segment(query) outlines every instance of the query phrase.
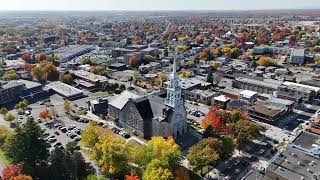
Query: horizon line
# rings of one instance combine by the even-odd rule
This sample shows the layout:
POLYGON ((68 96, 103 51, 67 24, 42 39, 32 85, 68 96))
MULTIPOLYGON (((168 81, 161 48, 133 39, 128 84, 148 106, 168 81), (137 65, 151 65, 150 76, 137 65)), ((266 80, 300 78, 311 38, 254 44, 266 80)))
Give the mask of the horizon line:
POLYGON ((25 10, 18 10, 20 9, 14 10, 1 10, 0 8, 0 12, 113 12, 111 11, 120 12, 118 11, 125 12, 152 12, 150 11, 163 12, 170 11, 172 12, 177 11, 182 12, 195 11, 202 12, 208 12, 213 11, 211 12, 231 11, 276 11, 287 10, 285 11, 292 10, 296 11, 301 10, 320 10, 320 7, 315 7, 317 8, 282 8, 276 9, 278 8, 272 9, 220 9, 222 10, 214 9, 168 9, 169 10, 161 9, 155 9, 127 10, 123 9, 113 10, 96 10, 82 9, 84 10, 78 9, 80 10, 72 9, 65 9, 49 10, 51 9, 45 10, 33 10, 29 9, 25 10))

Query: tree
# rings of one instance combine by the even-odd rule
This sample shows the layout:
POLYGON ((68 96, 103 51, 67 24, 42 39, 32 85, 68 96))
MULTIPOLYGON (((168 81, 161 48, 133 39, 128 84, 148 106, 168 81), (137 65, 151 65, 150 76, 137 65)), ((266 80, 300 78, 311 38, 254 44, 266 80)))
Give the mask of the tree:
POLYGON ((94 173, 94 169, 90 164, 86 163, 86 162, 83 156, 79 151, 76 151, 71 154, 72 161, 73 160, 75 162, 76 172, 77 172, 76 176, 80 179, 82 179, 86 177, 92 173, 94 173))
POLYGON ((135 55, 131 55, 129 59, 129 65, 133 67, 135 67, 137 64, 137 57, 135 55))
POLYGON ((76 179, 77 177, 76 173, 77 174, 75 165, 75 161, 72 158, 69 152, 68 152, 64 149, 58 148, 57 146, 52 152, 50 158, 51 164, 50 171, 52 174, 52 179, 59 179, 63 180, 76 179))
POLYGON ((37 54, 36 58, 40 61, 46 60, 47 58, 45 54, 37 54))
POLYGON ((178 45, 177 47, 176 45, 175 51, 179 53, 184 53, 188 50, 188 46, 178 45))
POLYGON ((3 76, 3 79, 8 81, 13 80, 18 80, 20 78, 16 72, 15 70, 8 70, 10 71, 6 71, 3 76))
POLYGON ((2 108, 1 106, 0 113, 0 114, 5 115, 8 113, 8 109, 7 108, 3 106, 2 108))
POLYGON ((263 57, 265 56, 261 57, 257 62, 256 61, 257 65, 262 66, 276 66, 277 62, 273 59, 268 57, 263 57))
POLYGON ((172 138, 168 138, 166 141, 163 137, 154 137, 143 146, 139 148, 136 148, 134 156, 134 160, 136 164, 137 164, 141 167, 145 168, 151 161, 155 159, 160 160, 162 165, 164 169, 169 169, 173 175, 175 173, 182 159, 181 158, 181 152, 178 145, 176 144, 172 138))
POLYGON ((55 81, 59 79, 60 74, 56 67, 57 66, 52 65, 54 64, 48 63, 44 63, 40 66, 42 66, 44 73, 45 71, 44 75, 44 79, 52 81, 55 81))
POLYGON ((228 157, 232 155, 236 147, 235 138, 230 135, 228 135, 222 138, 222 147, 220 152, 219 153, 220 157, 223 159, 228 157))
POLYGON ((173 175, 169 169, 164 168, 163 169, 164 165, 160 163, 162 162, 160 160, 154 159, 147 167, 145 173, 144 171, 143 179, 146 180, 173 180, 175 179, 173 175))
POLYGON ((99 177, 94 175, 91 175, 87 176, 86 180, 107 180, 107 178, 103 177, 99 177))
POLYGON ((0 148, 2 148, 2 147, 5 142, 5 141, 9 135, 10 133, 9 129, 2 125, 0 127, 0 148))
POLYGON ((31 55, 26 53, 25 53, 20 56, 22 60, 23 59, 25 61, 27 61, 31 59, 31 55))
POLYGON ((230 53, 230 57, 233 58, 238 58, 242 53, 240 49, 238 48, 232 48, 230 53))
POLYGON ((71 105, 70 101, 66 100, 64 100, 64 109, 65 113, 70 113, 71 109, 71 105))
POLYGON ((45 73, 44 70, 39 67, 36 67, 32 69, 31 74, 32 78, 39 81, 44 79, 43 78, 43 77, 45 73))
POLYGON ((201 176, 203 173, 203 168, 210 165, 214 165, 215 163, 219 158, 218 150, 217 145, 218 147, 221 143, 221 141, 215 138, 209 138, 201 141, 197 144, 195 145, 190 148, 187 155, 187 159, 189 160, 191 165, 198 171, 200 170, 201 176))
POLYGON ((212 66, 212 67, 216 70, 219 68, 220 64, 218 61, 213 61, 212 66))
POLYGON ((43 111, 39 113, 39 117, 45 120, 48 118, 49 118, 50 114, 48 110, 44 110, 46 111, 43 111))
POLYGON ((23 100, 17 103, 14 107, 14 109, 18 111, 19 110, 24 110, 28 107, 29 103, 26 99, 23 99, 23 100))
POLYGON ((203 133, 203 138, 215 137, 216 135, 216 134, 213 130, 213 128, 211 124, 209 124, 203 133))
POLYGON ((13 114, 9 113, 7 113, 4 118, 5 120, 6 121, 11 122, 15 120, 16 118, 13 114))
POLYGON ((29 176, 23 175, 19 167, 15 165, 8 165, 10 166, 6 166, 2 171, 2 180, 31 180, 33 179, 29 176))
POLYGON ((81 144, 85 147, 89 148, 93 148, 98 141, 99 141, 99 137, 103 134, 103 129, 99 126, 95 124, 90 123, 84 130, 81 137, 81 144))
POLYGON ((144 61, 148 63, 155 61, 155 58, 153 56, 149 55, 145 55, 144 57, 144 61))
POLYGON ((237 136, 237 142, 240 148, 244 147, 246 144, 252 140, 256 139, 259 136, 261 128, 255 124, 251 122, 250 121, 245 119, 240 119, 235 125, 235 129, 237 136))
POLYGON ((137 176, 132 175, 131 176, 127 176, 126 175, 125 180, 139 180, 141 179, 137 176))
POLYGON ((130 156, 129 155, 128 144, 123 141, 122 139, 115 137, 110 133, 105 133, 95 145, 94 150, 94 159, 97 161, 102 172, 114 177, 123 179, 125 175, 129 173, 130 171, 129 164, 129 160, 130 156))
POLYGON ((44 138, 43 132, 39 126, 32 120, 28 119, 24 127, 20 128, 20 127, 16 128, 13 135, 8 137, 4 144, 4 148, 5 155, 11 159, 14 164, 19 164, 24 172, 31 175, 35 178, 39 177, 40 169, 47 164, 47 161, 49 154, 47 147, 48 147, 47 141, 44 138))
POLYGON ((72 84, 74 80, 73 76, 69 74, 66 74, 61 77, 61 82, 68 84, 72 84))

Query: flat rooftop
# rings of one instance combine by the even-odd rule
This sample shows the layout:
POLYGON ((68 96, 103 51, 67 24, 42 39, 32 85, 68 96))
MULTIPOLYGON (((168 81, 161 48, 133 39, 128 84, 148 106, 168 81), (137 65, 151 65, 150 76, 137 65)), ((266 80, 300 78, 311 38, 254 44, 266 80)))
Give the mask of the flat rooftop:
POLYGON ((253 84, 265 87, 268 87, 274 89, 278 89, 278 88, 281 84, 281 82, 273 80, 264 79, 263 81, 254 79, 240 77, 235 79, 237 80, 235 81, 245 82, 243 83, 253 84))
POLYGON ((274 173, 286 179, 293 180, 303 179, 307 180, 308 179, 312 179, 315 175, 319 178, 320 163, 320 159, 306 154, 299 150, 292 148, 289 147, 288 149, 284 151, 273 161, 271 163, 267 168, 267 172, 269 171, 274 173))
POLYGON ((293 144, 300 147, 306 149, 310 149, 308 150, 318 147, 320 147, 320 136, 316 134, 305 131, 301 133, 300 133, 291 144, 293 144))
POLYGON ((55 81, 51 83, 46 85, 46 87, 51 89, 57 93, 60 94, 65 97, 71 97, 81 95, 84 93, 80 90, 67 84, 63 83, 59 81, 55 81))
POLYGON ((109 79, 104 76, 98 75, 87 71, 81 70, 78 70, 70 72, 72 73, 76 76, 80 77, 80 78, 88 80, 94 82, 102 82, 109 81, 107 80, 109 79))

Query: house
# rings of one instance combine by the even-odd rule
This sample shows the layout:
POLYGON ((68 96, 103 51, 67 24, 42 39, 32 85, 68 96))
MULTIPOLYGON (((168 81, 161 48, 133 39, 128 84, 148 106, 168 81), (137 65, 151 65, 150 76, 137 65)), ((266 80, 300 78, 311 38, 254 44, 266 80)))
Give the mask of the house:
POLYGON ((215 96, 212 100, 212 103, 213 105, 218 107, 222 109, 226 109, 228 104, 229 103, 231 99, 225 96, 226 95, 221 95, 216 97, 215 96))
POLYGON ((303 49, 294 49, 291 53, 290 60, 289 58, 289 63, 294 64, 298 64, 296 65, 302 64, 304 63, 305 57, 305 50, 303 49))
POLYGON ((240 94, 240 100, 241 100, 250 104, 255 102, 257 99, 257 97, 258 93, 253 91, 247 90, 243 90, 245 91, 241 91, 240 94))

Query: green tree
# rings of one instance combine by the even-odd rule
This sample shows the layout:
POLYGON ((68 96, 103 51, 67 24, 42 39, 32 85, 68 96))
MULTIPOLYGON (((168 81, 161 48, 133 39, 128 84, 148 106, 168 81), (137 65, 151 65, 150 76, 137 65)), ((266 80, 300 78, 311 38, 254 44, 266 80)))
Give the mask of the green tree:
POLYGON ((72 159, 71 154, 67 151, 63 149, 56 147, 52 152, 50 157, 51 163, 50 171, 52 176, 52 180, 59 179, 59 180, 63 180, 76 179, 77 177, 76 167, 74 159, 72 159))
POLYGON ((68 100, 64 100, 64 109, 65 113, 70 113, 71 109, 71 104, 68 100))
POLYGON ((11 80, 15 80, 19 79, 19 77, 17 73, 15 72, 17 71, 11 70, 10 71, 6 71, 3 76, 3 79, 8 81, 11 80))
POLYGON ((156 159, 154 159, 147 167, 145 173, 144 171, 143 179, 146 180, 173 180, 175 179, 173 174, 172 173, 169 169, 163 168, 166 165, 161 164, 161 161, 156 159))
POLYGON ((8 109, 7 108, 3 106, 2 108, 1 106, 0 113, 0 114, 5 115, 8 113, 8 109))
POLYGON ((91 175, 87 176, 88 177, 84 180, 107 180, 107 178, 103 177, 99 177, 94 175, 91 175))
POLYGON ((0 127, 0 148, 2 148, 2 147, 5 142, 5 141, 10 134, 10 133, 9 129, 2 125, 0 127))
POLYGON ((84 130, 81 137, 81 144, 85 147, 89 148, 93 148, 98 141, 103 132, 103 129, 99 126, 96 124, 90 123, 84 130))
POLYGON ((203 138, 215 137, 218 136, 214 131, 212 125, 210 125, 212 124, 208 125, 208 127, 206 127, 204 132, 203 133, 203 138))
POLYGON ((236 147, 235 138, 233 136, 229 135, 228 135, 222 138, 222 147, 219 153, 220 157, 223 159, 228 157, 232 155, 236 147))
POLYGON ((7 113, 4 118, 5 120, 6 121, 11 122, 15 120, 16 118, 13 114, 9 113, 7 113))
POLYGON ((259 136, 261 128, 255 124, 249 121, 250 120, 246 120, 240 119, 235 125, 235 131, 237 135, 237 142, 240 148, 244 147, 249 142, 252 140, 256 139, 259 136))
POLYGON ((39 67, 35 67, 35 69, 34 67, 31 73, 32 78, 39 81, 43 80, 43 77, 45 73, 44 70, 39 67))
POLYGON ((220 144, 221 146, 221 141, 215 138, 209 138, 201 141, 195 145, 190 148, 187 155, 187 159, 189 160, 191 165, 198 171, 199 171, 199 169, 202 176, 203 172, 204 167, 211 165, 214 165, 215 163, 219 158, 219 153, 218 155, 219 149, 220 144))
POLYGON ((8 137, 4 145, 4 151, 7 156, 11 159, 13 163, 21 165, 22 170, 27 174, 30 174, 33 178, 37 178, 41 172, 40 169, 47 164, 49 154, 48 149, 48 144, 44 137, 43 132, 39 126, 33 121, 28 119, 24 127, 20 128, 20 127, 16 128, 13 135, 8 137))

